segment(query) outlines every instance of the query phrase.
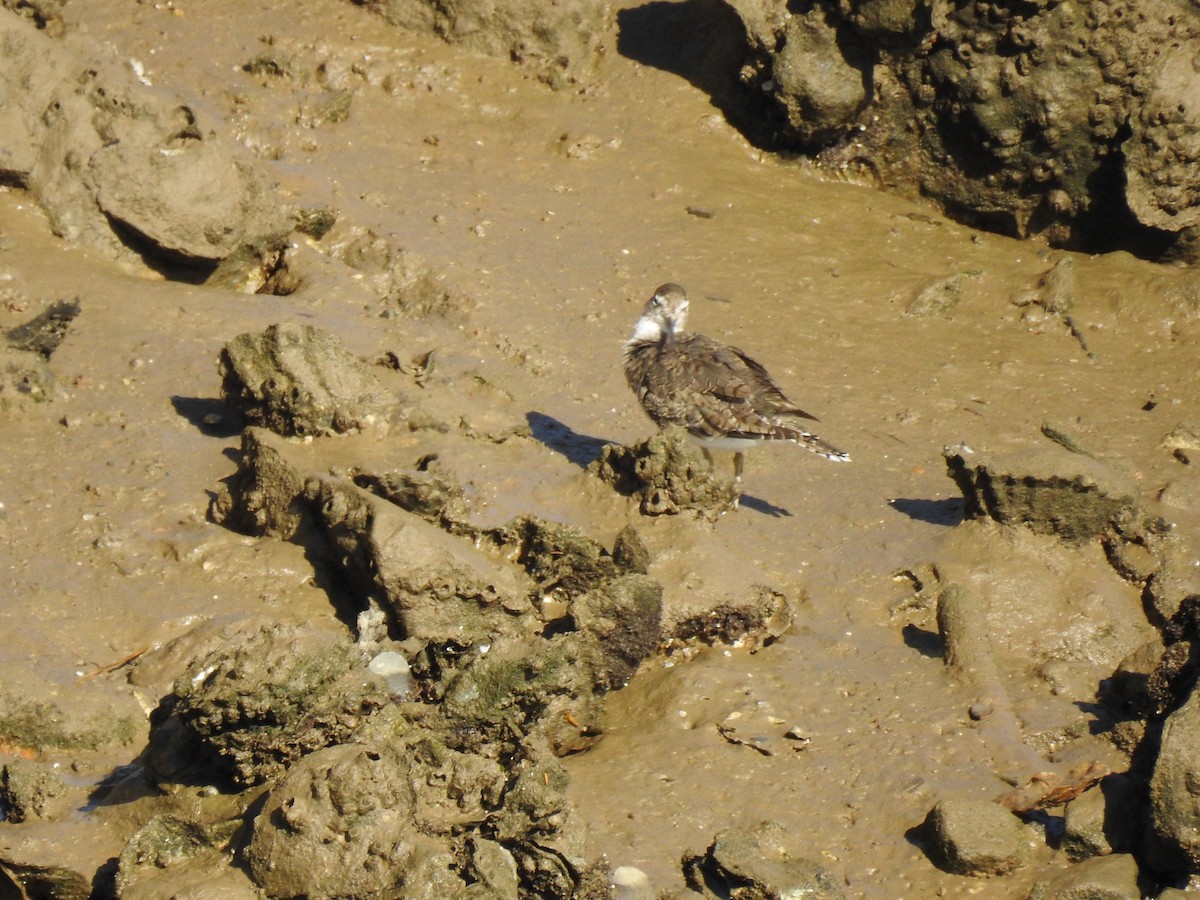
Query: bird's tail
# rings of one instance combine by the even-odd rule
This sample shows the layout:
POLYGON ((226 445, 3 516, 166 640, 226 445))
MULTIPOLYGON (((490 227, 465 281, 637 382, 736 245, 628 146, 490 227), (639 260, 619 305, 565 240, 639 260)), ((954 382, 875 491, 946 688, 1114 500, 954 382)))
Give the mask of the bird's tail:
POLYGON ((850 462, 851 458, 849 454, 836 448, 818 436, 802 429, 791 426, 777 425, 780 438, 794 443, 815 454, 835 462, 850 462))

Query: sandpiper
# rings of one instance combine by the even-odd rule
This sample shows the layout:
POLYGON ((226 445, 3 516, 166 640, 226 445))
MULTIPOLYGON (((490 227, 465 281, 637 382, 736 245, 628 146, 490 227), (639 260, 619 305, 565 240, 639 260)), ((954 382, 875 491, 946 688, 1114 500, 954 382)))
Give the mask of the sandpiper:
POLYGON ((625 376, 647 415, 659 426, 681 425, 698 444, 712 468, 711 449, 734 450, 734 481, 740 484, 745 451, 764 441, 789 441, 828 459, 846 463, 851 457, 805 429, 801 420, 817 421, 815 417, 799 408, 787 398, 762 365, 738 349, 708 337, 683 331, 689 303, 685 292, 679 284, 669 283, 659 286, 647 302, 624 349, 625 376))

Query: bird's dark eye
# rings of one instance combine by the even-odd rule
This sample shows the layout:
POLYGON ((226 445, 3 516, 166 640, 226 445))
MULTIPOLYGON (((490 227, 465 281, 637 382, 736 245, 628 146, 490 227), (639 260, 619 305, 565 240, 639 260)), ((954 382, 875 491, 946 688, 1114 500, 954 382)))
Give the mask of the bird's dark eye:
POLYGON ((660 296, 656 294, 652 299, 653 304, 657 307, 663 305, 663 300, 660 296))

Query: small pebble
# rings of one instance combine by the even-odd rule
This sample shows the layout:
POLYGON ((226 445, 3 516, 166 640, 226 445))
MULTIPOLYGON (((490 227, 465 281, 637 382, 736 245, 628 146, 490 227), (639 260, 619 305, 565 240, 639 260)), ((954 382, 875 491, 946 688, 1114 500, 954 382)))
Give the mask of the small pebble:
POLYGON ((968 712, 969 717, 974 721, 979 721, 985 718, 993 712, 993 704, 987 701, 980 701, 970 705, 968 712))
POLYGON ((393 694, 404 695, 412 691, 413 683, 409 664, 404 655, 395 651, 383 651, 375 656, 368 664, 369 671, 384 678, 393 694))
POLYGON ((615 900, 653 900, 655 893, 647 875, 639 869, 629 866, 620 866, 613 870, 611 878, 611 886, 615 900))

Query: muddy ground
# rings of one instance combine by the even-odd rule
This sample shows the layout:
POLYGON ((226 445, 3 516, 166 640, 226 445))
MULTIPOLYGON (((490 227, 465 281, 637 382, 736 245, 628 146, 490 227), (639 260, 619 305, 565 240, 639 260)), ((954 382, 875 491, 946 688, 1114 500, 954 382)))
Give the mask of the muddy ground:
POLYGON ((362 599, 301 541, 217 524, 210 508, 236 478, 245 417, 223 400, 218 357, 233 338, 283 322, 331 333, 406 405, 404 425, 358 422, 351 436, 297 438, 311 471, 437 470, 463 488, 449 533, 483 535, 522 515, 574 526, 607 549, 633 523, 668 611, 716 608, 770 591, 787 599, 793 623, 778 640, 669 641, 604 698, 594 744, 560 757, 578 845, 560 852, 576 871, 637 867, 656 890, 687 892, 681 857, 703 854, 719 832, 777 821, 792 855, 824 870, 818 882, 860 897, 1052 896, 1091 861, 1117 860, 1125 897, 1186 885, 1196 857, 1143 809, 1170 789, 1151 779, 1162 719, 1186 697, 1187 652, 1164 670, 1162 645, 1190 642, 1184 599, 1198 591, 1200 287, 1194 271, 1116 253, 1088 257, 970 229, 925 206, 755 149, 692 83, 620 52, 637 17, 611 19, 594 73, 552 88, 538 70, 389 27, 369 9, 340 2, 234 4, 188 2, 66 4, 59 27, 158 95, 183 99, 202 133, 245 146, 291 208, 335 212, 341 232, 293 232, 269 293, 237 291, 237 277, 199 279, 192 250, 143 263, 123 244, 57 237, 46 214, 20 186, 0 190, 0 327, 18 328, 60 301, 78 302, 44 368, 11 369, 0 412, 0 553, 7 587, 0 611, 0 753, 11 781, 0 841, 0 863, 31 897, 65 871, 56 895, 252 896, 266 880, 245 830, 262 807, 228 771, 173 778, 147 749, 175 683, 245 623, 294 622, 307 641, 360 639, 362 599), (631 445, 652 433, 623 380, 619 352, 646 297, 665 280, 690 289, 692 327, 750 350, 854 461, 840 466, 782 445, 751 455, 737 511, 650 517, 587 469, 607 443, 631 445), (996 859, 959 863, 922 824, 936 805, 975 811, 1034 783, 1087 787, 1086 767, 1130 775, 1128 798, 1108 815, 1136 822, 1135 834, 1071 843, 1062 803, 1031 803, 996 859), (204 823, 211 853, 164 887, 129 862, 129 838, 162 813, 204 823), (969 504, 947 472, 946 447, 1010 477, 1015 506, 969 504), (1141 649, 1129 672, 1159 675, 1159 694, 1113 697, 1114 671, 1141 649), (370 232, 391 268, 358 264, 337 241, 370 232), (1037 504, 1076 493, 1115 502, 1062 516, 1037 504))

